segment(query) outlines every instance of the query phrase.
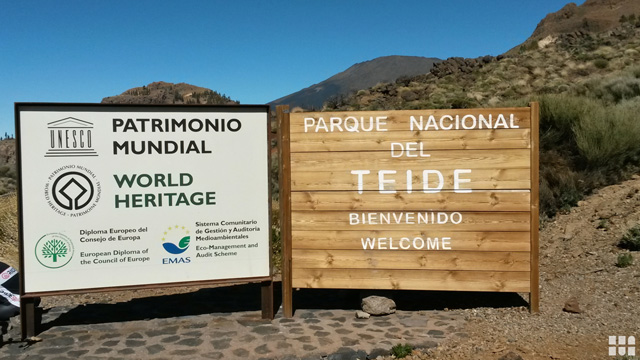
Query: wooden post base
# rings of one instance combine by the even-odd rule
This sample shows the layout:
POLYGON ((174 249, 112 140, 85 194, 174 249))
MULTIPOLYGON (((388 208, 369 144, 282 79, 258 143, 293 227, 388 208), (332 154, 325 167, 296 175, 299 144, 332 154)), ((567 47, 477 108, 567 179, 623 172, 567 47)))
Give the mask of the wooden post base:
POLYGON ((262 319, 267 319, 271 320, 275 317, 274 302, 274 285, 273 281, 269 281, 261 283, 261 297, 262 315, 262 319))
POLYGON ((23 340, 32 337, 36 336, 40 325, 40 320, 37 316, 36 311, 36 306, 37 298, 31 297, 20 297, 20 302, 21 331, 23 340))

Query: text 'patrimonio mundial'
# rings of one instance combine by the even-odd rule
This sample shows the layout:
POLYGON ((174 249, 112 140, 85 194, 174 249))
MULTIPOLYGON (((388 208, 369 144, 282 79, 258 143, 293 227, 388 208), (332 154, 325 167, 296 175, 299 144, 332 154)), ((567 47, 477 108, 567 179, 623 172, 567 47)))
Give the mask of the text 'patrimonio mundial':
MULTIPOLYGON (((241 130, 242 124, 240 120, 235 118, 227 119, 222 118, 210 119, 179 119, 167 118, 163 119, 155 118, 112 118, 112 129, 114 133, 189 133, 212 132, 237 132, 241 130)), ((113 155, 170 154, 212 154, 212 147, 206 140, 132 140, 120 141, 114 140, 113 145, 113 155)))

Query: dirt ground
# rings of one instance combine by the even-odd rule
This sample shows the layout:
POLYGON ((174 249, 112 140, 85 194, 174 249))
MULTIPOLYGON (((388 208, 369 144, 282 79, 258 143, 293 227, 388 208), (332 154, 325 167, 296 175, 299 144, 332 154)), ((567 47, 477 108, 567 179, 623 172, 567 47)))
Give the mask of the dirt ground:
POLYGON ((512 352, 526 360, 551 359, 615 359, 608 355, 608 336, 633 336, 640 339, 640 252, 633 252, 634 264, 625 268, 616 267, 618 254, 627 251, 618 248, 617 244, 628 229, 640 223, 640 177, 634 176, 633 180, 601 189, 581 202, 567 214, 561 214, 542 224, 540 235, 540 313, 530 314, 526 307, 504 308, 479 308, 463 310, 468 320, 466 332, 470 338, 452 340, 433 350, 417 351, 405 359, 457 359, 496 360, 512 352), (563 311, 565 304, 572 296, 577 300, 581 313, 571 313, 563 311))

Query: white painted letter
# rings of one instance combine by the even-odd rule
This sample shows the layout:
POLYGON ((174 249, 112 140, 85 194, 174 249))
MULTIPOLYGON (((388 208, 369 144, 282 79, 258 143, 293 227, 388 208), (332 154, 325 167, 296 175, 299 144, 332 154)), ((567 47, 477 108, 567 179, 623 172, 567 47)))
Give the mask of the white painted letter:
POLYGON ((304 124, 305 132, 307 132, 309 127, 312 127, 315 122, 315 119, 313 118, 304 118, 305 126, 304 124))
POLYGON ((470 179, 462 179, 458 176, 461 174, 471 173, 472 170, 468 169, 455 169, 454 172, 454 192, 457 193, 468 193, 472 192, 472 189, 460 189, 460 183, 467 183, 471 181, 470 179))
POLYGON ((349 216, 350 225, 356 225, 360 223, 359 217, 357 213, 350 213, 349 216))
POLYGON ((516 126, 514 120, 515 122, 514 114, 510 114, 510 127, 513 128, 519 128, 519 127, 517 124, 516 126))
POLYGON ((353 170, 352 169, 351 174, 358 175, 358 193, 361 194, 363 193, 363 175, 367 174, 371 174, 369 170, 353 170))
POLYGON ((318 123, 315 130, 316 134, 318 131, 318 129, 323 128, 324 128, 325 132, 329 132, 329 129, 326 124, 325 120, 321 117, 318 119, 318 123))
POLYGON ((403 155, 404 151, 403 145, 400 143, 391 143, 391 156, 395 158, 400 157, 403 155), (397 155, 396 150, 397 152, 396 147, 399 147, 399 152, 397 155))
POLYGON ((437 170, 424 170, 423 173, 423 189, 424 193, 436 193, 440 192, 444 185, 444 180, 443 176, 441 172, 437 170), (430 188, 429 185, 429 174, 436 174, 438 177, 438 185, 434 188, 430 188))
POLYGON ((410 130, 413 131, 416 129, 413 127, 417 127, 417 130, 422 130, 423 128, 423 116, 420 116, 419 124, 418 121, 414 116, 411 116, 410 119, 410 130))
POLYGON ((387 119, 386 115, 381 117, 376 117, 376 127, 377 131, 387 131, 387 129, 380 126, 382 125, 386 125, 387 124, 386 121, 381 121, 387 119))
POLYGON ((389 184, 390 185, 395 183, 394 179, 387 180, 383 177, 388 174, 396 174, 396 170, 380 170, 378 174, 379 176, 379 192, 389 194, 396 193, 395 188, 395 186, 391 186, 391 189, 386 190, 386 188, 385 184, 389 184))
POLYGON ((366 241, 365 238, 361 238, 362 245, 364 250, 370 249, 374 249, 376 240, 376 238, 370 239, 372 238, 366 238, 366 241))
POLYGON ((330 117, 330 124, 331 132, 335 131, 334 129, 336 126, 341 133, 342 130, 341 126, 342 120, 340 117, 330 117))
POLYGON ((453 224, 457 224, 461 223, 462 219, 462 217, 461 213, 457 212, 452 212, 450 216, 450 220, 453 224), (455 219, 453 218, 457 218, 457 220, 455 219))

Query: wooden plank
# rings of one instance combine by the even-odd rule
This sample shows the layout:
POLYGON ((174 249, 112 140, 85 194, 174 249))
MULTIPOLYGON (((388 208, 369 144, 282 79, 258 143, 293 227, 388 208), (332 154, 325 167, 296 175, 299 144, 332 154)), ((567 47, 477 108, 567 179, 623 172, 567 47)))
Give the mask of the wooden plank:
MULTIPOLYGON (((410 131, 342 133, 291 133, 291 152, 348 151, 390 151, 393 143, 401 143, 414 142, 422 145, 412 145, 409 149, 435 150, 452 149, 505 149, 530 148, 530 129, 505 129, 501 130, 464 130, 442 131, 410 131)), ((397 145, 392 146, 397 153, 400 149, 397 145)))
MULTIPOLYGON (((501 167, 493 169, 486 169, 474 170, 469 174, 464 174, 464 177, 470 179, 470 182, 462 184, 465 188, 476 190, 511 189, 530 189, 530 177, 531 173, 529 169, 505 169, 501 167)), ((352 190, 358 190, 358 176, 352 174, 348 171, 317 171, 305 172, 298 172, 292 174, 291 185, 292 191, 352 190)), ((379 191, 379 179, 376 171, 372 171, 373 175, 363 176, 362 185, 364 191, 379 191)), ((396 175, 397 181, 394 185, 397 191, 403 191, 407 190, 406 181, 406 171, 396 175)), ((412 178, 414 192, 422 189, 422 169, 415 167, 411 175, 419 175, 419 179, 412 178)), ((443 173, 443 190, 452 190, 454 186, 454 176, 450 173, 443 173)), ((436 176, 429 176, 429 187, 436 187, 438 180, 436 176)), ((385 178, 391 178, 387 174, 385 178)))
POLYGON ((433 194, 426 194, 422 192, 387 194, 382 194, 376 191, 368 191, 361 194, 354 192, 292 192, 291 197, 291 206, 293 211, 302 210, 386 210, 403 211, 426 210, 473 211, 529 211, 530 193, 526 191, 480 191, 468 193, 457 193, 450 191, 444 191, 433 194))
POLYGON ((529 288, 530 272, 459 271, 423 270, 392 270, 346 269, 297 269, 293 275, 293 286, 297 288, 327 288, 417 290, 466 291, 528 292, 529 288))
POLYGON ((429 152, 429 157, 420 158, 404 157, 393 158, 389 151, 373 152, 331 152, 291 153, 291 165, 292 177, 295 178, 297 172, 311 172, 320 169, 324 171, 343 171, 351 175, 351 170, 367 170, 376 171, 381 169, 401 171, 414 170, 415 175, 425 169, 436 169, 442 172, 446 176, 452 176, 452 169, 469 169, 473 170, 486 169, 530 169, 530 153, 529 149, 511 149, 507 150, 435 150, 429 152))
POLYGON ((292 254, 293 258, 292 266, 293 270, 307 268, 350 269, 409 269, 444 270, 487 271, 530 271, 530 252, 483 252, 440 250, 431 251, 425 250, 421 251, 415 250, 316 250, 294 249, 292 254))
POLYGON ((539 312, 539 219, 539 105, 537 101, 530 104, 531 110, 532 127, 531 166, 531 170, 532 198, 530 203, 531 245, 531 275, 530 312, 539 312))
POLYGON ((450 231, 446 232, 436 231, 292 231, 292 249, 324 249, 363 250, 362 238, 377 238, 382 237, 400 239, 405 236, 411 239, 418 237, 423 239, 434 238, 451 237, 451 250, 478 251, 530 251, 530 232, 462 232, 450 231))
MULTIPOLYGON (((357 119, 359 123, 365 125, 358 127, 362 130, 376 130, 375 117, 386 117, 384 125, 380 124, 380 128, 388 131, 411 130, 411 117, 415 116, 418 121, 420 116, 424 116, 422 128, 428 131, 438 131, 431 127, 427 128, 428 116, 434 115, 438 126, 441 126, 440 118, 447 115, 453 118, 443 120, 442 126, 447 127, 453 124, 452 130, 439 130, 443 132, 463 129, 461 122, 456 130, 456 116, 462 117, 466 115, 471 115, 477 118, 481 114, 488 118, 490 114, 495 121, 501 113, 505 118, 510 127, 510 115, 514 114, 514 127, 529 128, 530 124, 530 113, 528 108, 495 108, 491 109, 445 109, 411 110, 368 111, 315 112, 295 113, 291 114, 291 133, 305 133, 305 118, 323 118, 330 130, 338 131, 338 127, 330 128, 330 118, 333 117, 345 119, 352 116, 357 119), (370 125, 373 117, 373 127, 370 125)), ((347 127, 353 129, 354 120, 345 120, 346 125, 341 127, 344 133, 347 127)), ((315 127, 307 127, 307 132, 315 132, 315 127)), ((473 127, 469 118, 466 127, 473 127)), ((479 121, 475 126, 481 131, 479 121)), ((416 128, 412 130, 420 130, 416 128)))
POLYGON ((276 114, 278 122, 279 156, 280 160, 279 175, 279 193, 280 199, 279 203, 280 209, 281 239, 283 250, 282 277, 283 315, 286 317, 293 317, 293 312, 292 295, 293 291, 292 286, 291 251, 291 178, 290 157, 290 137, 289 106, 285 105, 276 106, 276 114))
POLYGON ((292 230, 298 231, 303 230, 428 230, 451 231, 530 231, 530 212, 459 212, 461 219, 458 224, 445 220, 445 216, 454 218, 457 223, 458 213, 452 212, 362 212, 328 211, 292 211, 291 219, 292 223, 292 230), (350 216, 358 217, 359 223, 350 224, 350 216), (438 213, 442 214, 443 224, 437 223, 438 213), (426 216, 429 223, 419 218, 426 216), (362 222, 363 215, 367 220, 366 224, 362 222), (388 219, 382 219, 381 214, 388 219), (435 217, 436 223, 432 222, 435 217))

